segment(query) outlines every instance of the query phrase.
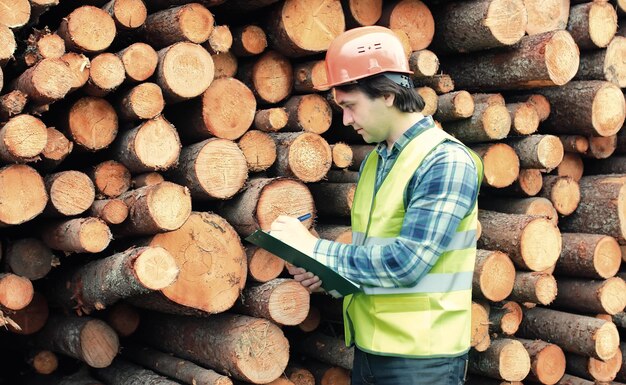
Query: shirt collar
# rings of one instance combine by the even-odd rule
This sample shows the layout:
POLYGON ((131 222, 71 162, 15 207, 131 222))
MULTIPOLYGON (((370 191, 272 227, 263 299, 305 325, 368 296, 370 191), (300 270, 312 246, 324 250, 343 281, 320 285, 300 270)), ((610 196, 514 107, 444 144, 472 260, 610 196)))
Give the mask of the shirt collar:
POLYGON ((388 151, 387 146, 385 141, 378 143, 375 149, 378 154, 382 157, 386 157, 392 154, 400 152, 412 139, 416 137, 424 131, 434 125, 434 122, 431 116, 426 116, 417 122, 402 134, 400 138, 395 142, 390 152, 388 151))

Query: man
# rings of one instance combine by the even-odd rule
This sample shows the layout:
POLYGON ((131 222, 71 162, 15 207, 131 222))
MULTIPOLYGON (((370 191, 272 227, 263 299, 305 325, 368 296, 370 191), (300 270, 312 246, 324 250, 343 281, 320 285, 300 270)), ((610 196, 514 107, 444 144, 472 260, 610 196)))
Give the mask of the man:
MULTIPOLYGON (((470 336, 471 285, 476 252, 477 196, 482 174, 482 162, 473 152, 434 125, 432 118, 422 116, 423 101, 413 88, 408 65, 401 43, 390 30, 382 27, 363 27, 347 31, 333 41, 326 54, 327 75, 337 103, 343 108, 343 124, 354 128, 367 143, 379 143, 362 164, 351 213, 353 241, 351 246, 314 238, 297 219, 281 215, 271 226, 272 235, 288 243, 363 287, 363 292, 344 298, 344 324, 347 345, 356 345, 351 384, 401 385, 406 384, 462 384, 466 373, 470 336)), ((312 292, 323 285, 318 277, 300 268, 290 266, 290 274, 312 292)))

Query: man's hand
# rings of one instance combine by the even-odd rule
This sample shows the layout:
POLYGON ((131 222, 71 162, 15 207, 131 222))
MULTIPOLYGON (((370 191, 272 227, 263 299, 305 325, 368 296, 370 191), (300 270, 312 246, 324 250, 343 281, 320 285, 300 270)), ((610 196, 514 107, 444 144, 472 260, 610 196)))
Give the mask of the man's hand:
POLYGON ((294 276, 294 280, 298 282, 303 286, 310 292, 320 292, 324 290, 321 288, 322 282, 319 277, 310 272, 308 272, 304 269, 293 265, 287 262, 286 266, 290 274, 294 276))
POLYGON ((317 239, 309 231, 297 218, 281 215, 271 224, 270 231, 271 235, 307 255, 312 256, 317 239))

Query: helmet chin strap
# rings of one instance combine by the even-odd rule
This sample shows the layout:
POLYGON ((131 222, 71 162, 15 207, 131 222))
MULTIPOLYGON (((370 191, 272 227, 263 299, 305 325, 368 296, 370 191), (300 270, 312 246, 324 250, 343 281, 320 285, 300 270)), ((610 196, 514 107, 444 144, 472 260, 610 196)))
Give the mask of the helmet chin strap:
POLYGON ((410 89, 414 88, 414 85, 412 80, 408 75, 399 73, 387 72, 382 73, 383 77, 384 76, 395 83, 405 88, 409 88, 410 89))

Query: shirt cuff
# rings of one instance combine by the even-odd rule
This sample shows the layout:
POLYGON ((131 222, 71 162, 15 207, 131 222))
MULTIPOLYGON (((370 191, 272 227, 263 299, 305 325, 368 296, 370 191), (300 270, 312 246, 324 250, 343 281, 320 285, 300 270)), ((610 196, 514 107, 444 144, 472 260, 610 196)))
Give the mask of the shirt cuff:
POLYGON ((322 239, 318 239, 314 247, 313 258, 324 265, 328 267, 335 267, 330 264, 331 257, 329 259, 329 254, 331 247, 334 242, 327 240, 322 239))

